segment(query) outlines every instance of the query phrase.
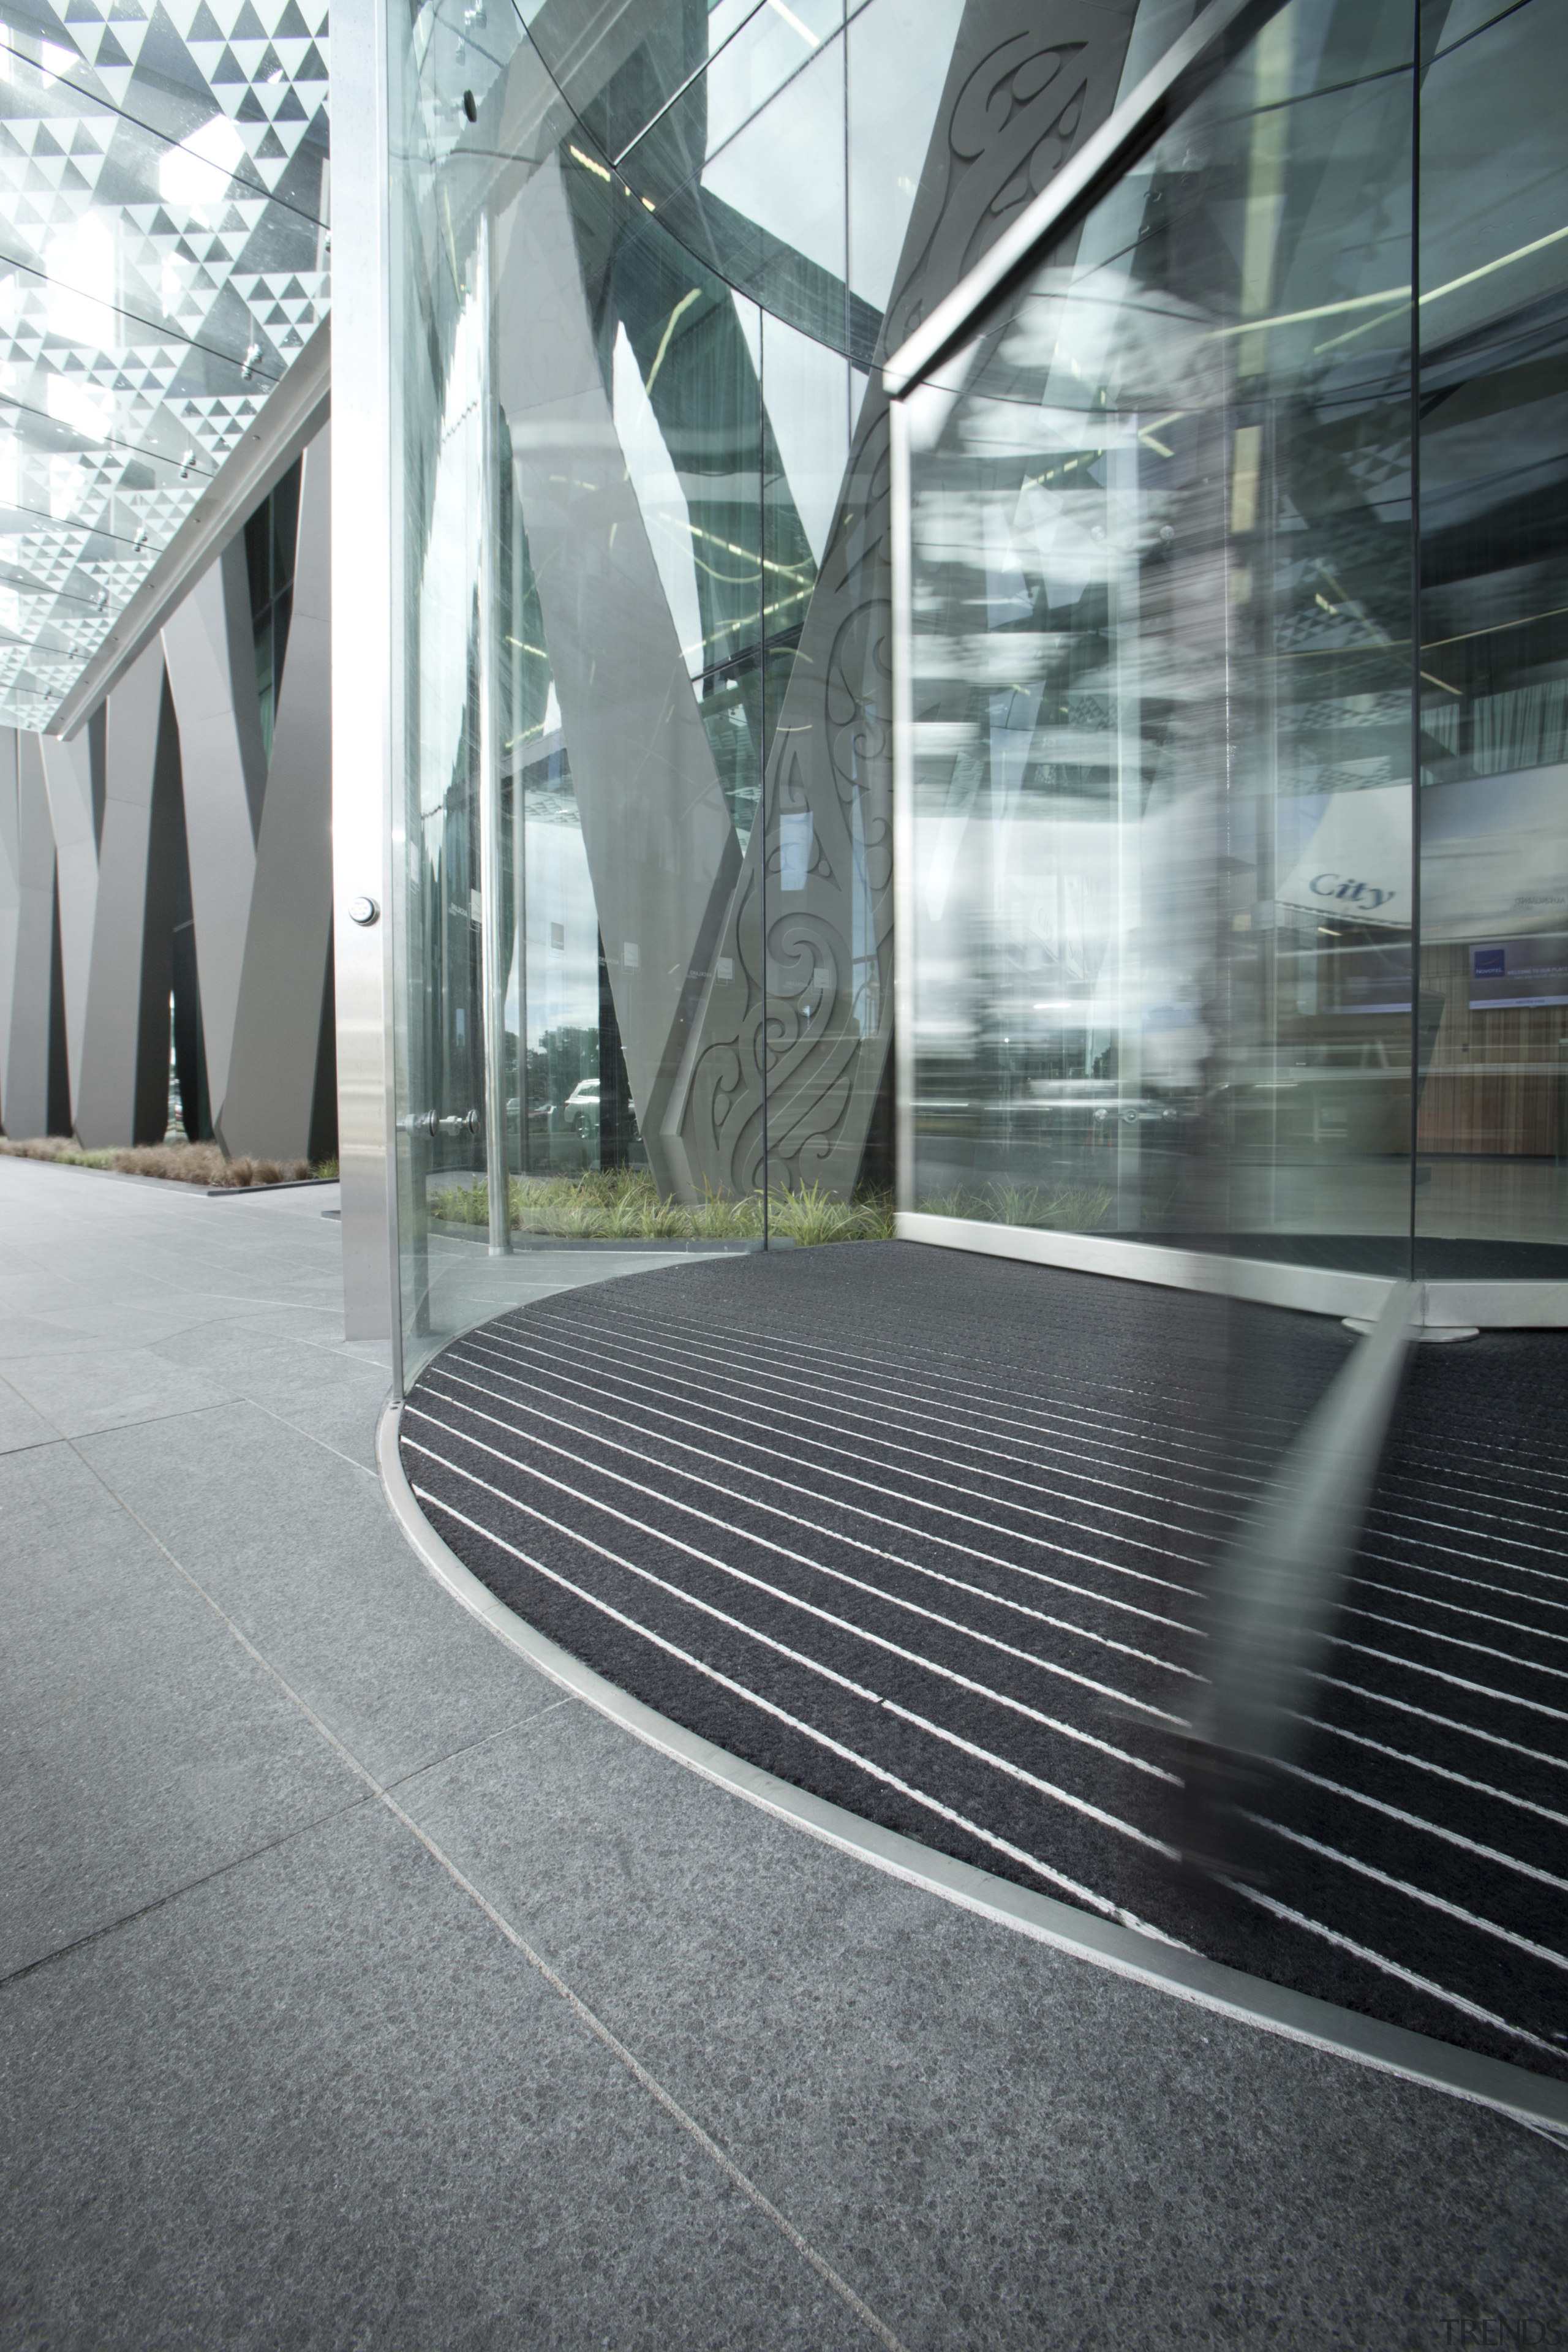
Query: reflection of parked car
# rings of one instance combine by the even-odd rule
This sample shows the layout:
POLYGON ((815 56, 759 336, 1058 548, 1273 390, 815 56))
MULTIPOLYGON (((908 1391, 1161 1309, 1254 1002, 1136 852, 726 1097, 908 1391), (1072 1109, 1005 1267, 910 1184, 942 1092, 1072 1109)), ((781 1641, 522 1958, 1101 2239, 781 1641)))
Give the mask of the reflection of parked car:
POLYGON ((1094 1107, 1093 1117, 1097 1124, 1119 1122, 1124 1125, 1163 1124, 1191 1119, 1194 1115, 1189 1109, 1169 1104, 1149 1097, 1120 1098, 1114 1102, 1094 1107))
POLYGON ((600 1119, 600 1081, 597 1076, 581 1080, 567 1097, 563 1114, 567 1125, 574 1129, 585 1142, 597 1138, 600 1119))
POLYGON ((1163 1125, 1191 1118, 1191 1108, 1150 1094, 1123 1092, 1115 1078, 1076 1078, 1028 1079, 1026 1096, 1009 1102, 1005 1108, 1015 1120, 1031 1112, 1054 1121, 1088 1118, 1100 1131, 1114 1124, 1129 1126, 1163 1125))

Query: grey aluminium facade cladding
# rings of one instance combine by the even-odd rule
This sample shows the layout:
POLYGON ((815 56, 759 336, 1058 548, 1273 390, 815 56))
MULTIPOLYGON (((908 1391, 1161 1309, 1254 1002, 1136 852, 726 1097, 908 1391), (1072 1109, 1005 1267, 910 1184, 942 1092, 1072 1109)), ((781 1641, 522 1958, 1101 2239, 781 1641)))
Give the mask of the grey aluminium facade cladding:
POLYGON ((21 908, 19 818, 16 768, 18 745, 14 730, 0 735, 0 1100, 5 1093, 10 1051, 10 1016, 21 908))
POLYGON ((41 744, 43 772, 55 851, 59 949, 73 1124, 82 1061, 98 895, 104 733, 107 714, 68 741, 45 737, 41 744))
POLYGON ((331 415, 331 323, 325 316, 266 402, 265 407, 198 497, 72 688, 56 709, 47 725, 50 732, 69 736, 96 709, 132 664, 158 638, 164 617, 207 569, 216 552, 241 530, 246 520, 324 426, 331 415))
POLYGON ((70 739, 6 730, 0 743, 0 1120, 14 1139, 69 1128, 89 1148, 162 1139, 167 1118, 172 930, 182 828, 190 880, 203 1043, 215 1133, 230 1152, 292 1159, 326 1147, 320 1076, 331 1064, 331 692, 330 426, 321 426, 305 453, 294 627, 283 675, 270 763, 262 744, 243 533, 224 548, 70 739))

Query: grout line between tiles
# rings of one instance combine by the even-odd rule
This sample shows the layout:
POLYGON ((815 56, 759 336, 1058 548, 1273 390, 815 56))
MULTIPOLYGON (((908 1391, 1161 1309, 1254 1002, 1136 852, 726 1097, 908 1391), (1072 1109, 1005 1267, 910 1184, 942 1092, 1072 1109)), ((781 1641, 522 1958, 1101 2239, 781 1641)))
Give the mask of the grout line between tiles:
POLYGON ((0 1993, 30 1976, 142 1921, 186 1896, 221 1880, 327 1825, 364 1809, 372 1801, 368 1794, 359 1793, 349 1801, 281 1833, 212 1869, 27 1962, 0 1976, 0 1993))
POLYGON ((565 2003, 576 2018, 827 2286, 887 2352, 905 2352, 904 2346, 865 2301, 556 1970, 526 1939, 396 1800, 282 1675, 100 1472, 79 1453, 79 1459, 238 1643, 364 1785, 369 1794, 396 1820, 521 1958, 565 2003))
POLYGON ((426 1775, 474 1753, 498 1740, 508 1738, 519 1732, 531 1732, 534 1727, 563 1708, 578 1704, 571 1694, 557 1698, 535 1713, 497 1728, 439 1757, 432 1759, 382 1784, 384 1790, 405 1789, 426 1775))
POLYGON ((283 1414, 264 1404, 258 1399, 240 1391, 235 1401, 249 1404, 281 1425, 300 1435, 378 1484, 377 1475, 374 1468, 357 1461, 283 1414))

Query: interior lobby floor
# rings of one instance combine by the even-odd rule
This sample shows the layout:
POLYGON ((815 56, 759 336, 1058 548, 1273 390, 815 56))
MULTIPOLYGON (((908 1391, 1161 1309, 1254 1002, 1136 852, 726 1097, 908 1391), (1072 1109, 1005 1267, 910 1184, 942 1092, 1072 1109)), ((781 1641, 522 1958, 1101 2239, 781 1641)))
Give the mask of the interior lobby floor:
MULTIPOLYGON (((1054 1951, 802 1835, 655 1753, 536 1674, 448 1599, 403 1541, 374 1470, 385 1357, 342 1340, 338 1232, 328 1191, 224 1197, 6 1160, 0 1163, 0 2345, 40 2352, 96 2346, 732 2347, 1431 2347, 1568 2335, 1568 2147, 1500 2116, 1280 2039, 1054 1951)), ((537 1292, 650 1267, 658 1253, 540 1256, 537 1292)))

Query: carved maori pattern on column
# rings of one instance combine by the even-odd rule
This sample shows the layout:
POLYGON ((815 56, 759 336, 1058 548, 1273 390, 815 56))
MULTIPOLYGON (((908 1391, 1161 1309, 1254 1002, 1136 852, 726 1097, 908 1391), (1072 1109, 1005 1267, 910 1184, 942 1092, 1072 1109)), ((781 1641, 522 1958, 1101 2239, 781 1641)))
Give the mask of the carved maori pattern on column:
POLYGON ((1126 47, 1128 24, 1079 0, 1052 0, 1035 9, 973 0, 963 19, 939 121, 946 131, 933 139, 885 321, 881 351, 893 352, 975 263, 1023 207, 1039 194, 1073 150, 1106 119, 1114 104, 1126 47))
POLYGON ((779 1178, 847 1190, 853 1183, 885 1048, 891 921, 890 612, 885 591, 889 508, 886 413, 858 446, 850 480, 864 499, 840 506, 763 782, 763 806, 731 907, 688 1092, 674 1107, 693 1175, 716 1190, 746 1192, 763 1178, 763 1083, 767 1090, 767 1150, 779 1178), (820 679, 799 690, 806 663, 817 664, 820 679), (797 827, 786 854, 780 849, 787 824, 797 827))
MULTIPOLYGON (((664 1122, 698 1181, 725 1192, 814 1184, 846 1194, 855 1184, 890 1043, 892 913, 889 428, 886 399, 875 376, 863 404, 838 508, 785 692, 765 774, 763 804, 725 921, 694 1047, 664 1122)), ((884 325, 882 352, 896 348, 1112 110, 1125 51, 1128 22, 1076 0, 969 0, 884 325)))

